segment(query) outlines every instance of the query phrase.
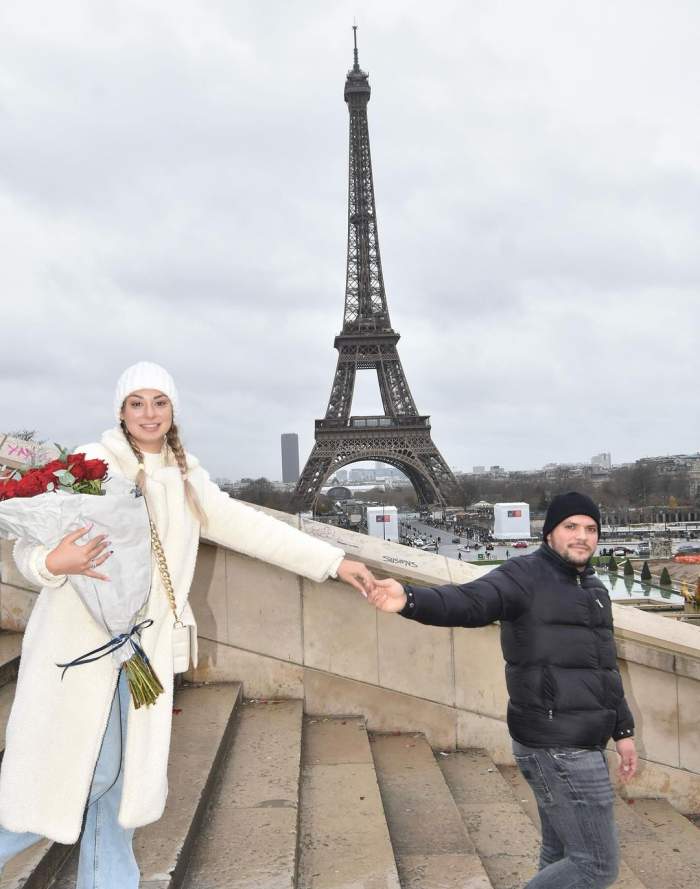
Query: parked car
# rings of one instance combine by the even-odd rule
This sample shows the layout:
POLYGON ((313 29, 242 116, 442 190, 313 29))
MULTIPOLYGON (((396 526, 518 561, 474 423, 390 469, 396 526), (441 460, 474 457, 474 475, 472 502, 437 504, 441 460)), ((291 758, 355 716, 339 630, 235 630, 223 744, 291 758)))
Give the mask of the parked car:
POLYGON ((513 544, 513 548, 527 548, 529 544, 525 541, 520 540, 522 541, 517 541, 513 544))
POLYGON ((700 547, 696 544, 682 544, 677 547, 676 554, 694 555, 700 553, 700 547))
POLYGON ((457 537, 453 537, 452 539, 452 543, 455 544, 460 544, 461 542, 461 538, 457 537))

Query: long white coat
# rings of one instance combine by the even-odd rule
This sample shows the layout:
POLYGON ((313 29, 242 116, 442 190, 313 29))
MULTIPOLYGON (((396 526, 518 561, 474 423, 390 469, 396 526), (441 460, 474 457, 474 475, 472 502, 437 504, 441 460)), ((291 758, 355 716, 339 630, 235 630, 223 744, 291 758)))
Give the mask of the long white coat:
MULTIPOLYGON (((106 642, 108 635, 91 617, 66 578, 48 579, 45 567, 46 549, 18 543, 14 550, 19 569, 29 580, 42 586, 24 635, 17 690, 6 733, 6 749, 0 775, 0 824, 9 830, 34 832, 66 844, 78 840, 84 811, 117 679, 112 657, 69 669, 62 680, 57 666, 106 642)), ((156 820, 162 815, 167 795, 167 765, 171 728, 173 685, 171 636, 174 619, 158 573, 155 569, 147 615, 155 624, 144 632, 141 641, 166 690, 152 707, 130 708, 119 824, 132 829, 156 820)), ((220 544, 319 582, 335 572, 344 553, 335 547, 311 537, 222 493, 193 456, 187 455, 188 477, 195 488, 207 518, 206 536, 220 544)), ((186 603, 196 563, 200 528, 185 499, 184 486, 177 465, 158 468, 147 481, 148 503, 162 540, 180 611, 186 603)), ((79 448, 90 457, 108 461, 110 474, 135 478, 138 463, 119 428, 104 433, 101 443, 79 448)))

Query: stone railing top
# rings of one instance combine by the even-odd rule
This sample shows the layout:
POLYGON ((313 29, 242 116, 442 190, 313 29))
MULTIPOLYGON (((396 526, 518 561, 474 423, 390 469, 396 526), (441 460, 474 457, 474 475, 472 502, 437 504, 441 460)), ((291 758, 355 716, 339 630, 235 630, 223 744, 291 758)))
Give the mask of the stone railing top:
MULTIPOLYGON (((468 582, 490 571, 492 567, 459 561, 425 551, 370 537, 366 535, 270 509, 262 509, 287 523, 301 528, 305 532, 342 548, 348 556, 364 562, 371 568, 379 572, 420 585, 468 582)), ((613 605, 616 635, 622 639, 700 660, 700 628, 626 605, 613 605)))

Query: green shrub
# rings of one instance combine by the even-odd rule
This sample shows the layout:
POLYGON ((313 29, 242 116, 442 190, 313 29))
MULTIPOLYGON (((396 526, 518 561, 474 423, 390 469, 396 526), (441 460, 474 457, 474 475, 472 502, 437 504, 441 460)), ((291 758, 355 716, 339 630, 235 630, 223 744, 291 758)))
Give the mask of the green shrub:
POLYGON ((608 572, 617 572, 618 568, 618 565, 615 559, 614 555, 610 555, 608 562, 608 572))
POLYGON ((666 566, 662 570, 660 577, 660 586, 666 588, 672 587, 672 583, 670 575, 666 566))
POLYGON ((634 569, 630 560, 626 559, 624 567, 624 577, 634 577, 634 569))
POLYGON ((645 561, 642 568, 641 575, 641 580, 645 582, 651 582, 652 579, 652 575, 648 565, 647 561, 645 561))

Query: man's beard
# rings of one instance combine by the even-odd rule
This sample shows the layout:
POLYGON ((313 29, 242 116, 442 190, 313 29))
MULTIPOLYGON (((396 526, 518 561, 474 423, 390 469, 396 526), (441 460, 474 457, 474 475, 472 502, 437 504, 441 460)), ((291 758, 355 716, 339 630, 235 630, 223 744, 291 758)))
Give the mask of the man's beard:
POLYGON ((587 564, 592 555, 592 551, 589 550, 585 551, 577 551, 573 553, 567 548, 560 554, 565 561, 577 567, 581 567, 587 564))

